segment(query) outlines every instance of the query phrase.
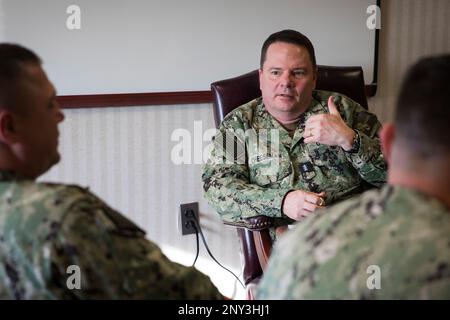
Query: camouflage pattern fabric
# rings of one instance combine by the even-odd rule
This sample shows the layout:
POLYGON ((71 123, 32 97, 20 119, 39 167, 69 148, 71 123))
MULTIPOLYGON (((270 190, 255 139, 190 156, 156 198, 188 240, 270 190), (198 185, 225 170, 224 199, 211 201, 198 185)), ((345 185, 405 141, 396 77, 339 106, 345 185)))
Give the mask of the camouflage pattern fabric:
POLYGON ((0 299, 216 299, 223 298, 207 277, 195 269, 182 266, 167 259, 155 244, 145 239, 145 233, 135 225, 85 189, 75 186, 39 183, 29 180, 25 180, 10 172, 0 171, 0 299), (68 281, 73 272, 68 272, 68 267, 73 265, 78 266, 80 273, 80 289, 68 287, 68 281))
MULTIPOLYGON (((205 196, 214 209, 219 213, 225 222, 246 225, 241 219, 262 215, 274 217, 276 225, 284 225, 294 222, 281 212, 282 201, 288 191, 299 189, 318 193, 322 191, 326 192, 325 200, 327 205, 362 192, 369 183, 374 186, 381 186, 386 180, 386 164, 380 149, 378 134, 381 125, 375 116, 350 99, 340 94, 318 90, 313 92, 312 101, 308 110, 302 115, 293 137, 267 112, 260 97, 236 109, 225 117, 215 137, 210 159, 203 169, 203 178, 205 196), (305 122, 311 115, 329 113, 327 100, 330 95, 334 95, 336 104, 344 121, 359 134, 359 149, 355 152, 346 152, 340 147, 314 143, 303 144, 303 138, 305 122)), ((275 233, 271 230, 273 238, 275 233)))
POLYGON ((358 197, 353 198, 321 211, 316 215, 308 217, 279 239, 275 247, 257 293, 258 299, 450 299, 450 210, 443 203, 422 193, 403 187, 387 185, 380 190, 371 190, 358 197))

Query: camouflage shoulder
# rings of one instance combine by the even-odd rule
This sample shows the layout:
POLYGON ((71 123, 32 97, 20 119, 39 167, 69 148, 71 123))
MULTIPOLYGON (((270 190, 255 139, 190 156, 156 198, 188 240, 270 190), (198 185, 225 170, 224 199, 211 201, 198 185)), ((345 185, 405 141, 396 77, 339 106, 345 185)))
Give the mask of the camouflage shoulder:
POLYGON ((39 188, 48 195, 47 197, 54 199, 56 204, 62 208, 66 208, 81 200, 90 198, 91 197, 95 197, 89 190, 89 188, 84 188, 80 186, 76 185, 63 184, 53 183, 39 183, 39 188))
POLYGON ((263 98, 259 97, 240 106, 235 109, 225 116, 225 117, 221 124, 220 128, 233 128, 233 129, 250 127, 254 115, 258 107, 262 103, 262 99, 263 98))
MULTIPOLYGON (((326 239, 344 234, 350 234, 347 232, 356 232, 362 227, 367 224, 367 220, 370 219, 366 214, 366 204, 373 201, 379 197, 379 190, 370 190, 363 194, 355 196, 351 198, 322 209, 316 211, 304 219, 296 223, 295 227, 285 235, 283 235, 276 246, 275 252, 280 256, 286 256, 286 259, 291 260, 290 255, 295 256, 310 253, 323 244, 326 239), (280 247, 284 249, 278 249, 280 247)), ((283 270, 284 266, 278 266, 283 270)))
POLYGON ((333 96, 336 103, 342 112, 346 112, 350 111, 352 112, 355 110, 365 110, 361 105, 349 97, 343 94, 335 92, 323 90, 313 90, 313 97, 321 103, 322 105, 327 106, 328 97, 333 96))
POLYGON ((369 205, 379 198, 380 190, 378 189, 374 189, 334 204, 330 206, 316 211, 314 215, 309 216, 304 220, 298 223, 295 228, 295 233, 299 236, 304 236, 307 238, 318 229, 329 230, 327 229, 337 227, 343 219, 348 220, 365 220, 360 218, 366 215, 366 210, 369 205))
POLYGON ((67 215, 72 214, 87 213, 105 220, 105 225, 109 225, 115 231, 125 235, 133 236, 138 235, 145 235, 145 232, 134 223, 115 210, 89 190, 89 188, 82 187, 78 185, 68 185, 60 184, 46 183, 44 184, 52 194, 51 196, 54 200, 54 205, 59 207, 58 211, 62 214, 61 219, 65 219, 67 215))
POLYGON ((16 206, 26 206, 33 209, 28 211, 33 211, 46 212, 49 217, 58 220, 60 219, 65 211, 65 208, 82 197, 87 191, 81 188, 77 188, 63 184, 51 183, 37 183, 34 181, 26 180, 7 184, 7 189, 3 193, 7 200, 8 201, 16 204, 16 206))
POLYGON ((368 208, 373 204, 379 202, 381 197, 383 197, 385 192, 383 188, 379 189, 372 189, 365 192, 361 194, 357 194, 348 199, 344 200, 333 205, 325 209, 332 214, 337 214, 347 212, 354 217, 359 216, 363 214, 365 215, 368 208))

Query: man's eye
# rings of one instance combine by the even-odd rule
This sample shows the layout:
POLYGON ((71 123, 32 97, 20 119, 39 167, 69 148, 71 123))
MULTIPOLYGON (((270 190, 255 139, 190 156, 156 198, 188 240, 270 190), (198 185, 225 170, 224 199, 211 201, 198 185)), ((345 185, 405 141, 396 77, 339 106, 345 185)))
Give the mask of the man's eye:
POLYGON ((307 73, 303 70, 298 70, 293 72, 294 77, 298 78, 302 77, 307 73))
POLYGON ((49 102, 48 107, 50 109, 52 109, 55 105, 56 101, 57 100, 53 99, 49 102))
POLYGON ((272 76, 276 76, 280 75, 280 71, 276 70, 271 70, 270 73, 272 76))

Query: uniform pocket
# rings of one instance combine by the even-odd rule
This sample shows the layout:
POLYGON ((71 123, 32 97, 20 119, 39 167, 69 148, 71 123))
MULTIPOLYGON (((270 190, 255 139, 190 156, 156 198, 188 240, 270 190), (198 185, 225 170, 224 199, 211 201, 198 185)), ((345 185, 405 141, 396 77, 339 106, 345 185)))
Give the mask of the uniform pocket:
POLYGON ((256 184, 260 186, 265 186, 277 184, 278 185, 287 177, 291 174, 291 167, 289 162, 284 161, 279 157, 270 157, 262 158, 263 157, 255 159, 258 160, 249 164, 250 170, 250 182, 256 184))
POLYGON ((341 165, 346 158, 341 148, 337 146, 330 146, 322 144, 316 143, 308 143, 306 147, 308 154, 311 159, 312 163, 318 166, 322 166, 330 168, 341 165))
POLYGON ((320 182, 322 190, 329 189, 345 190, 360 183, 360 178, 358 173, 346 156, 343 150, 338 146, 330 146, 316 143, 312 143, 307 145, 308 154, 317 174, 316 180, 320 182))

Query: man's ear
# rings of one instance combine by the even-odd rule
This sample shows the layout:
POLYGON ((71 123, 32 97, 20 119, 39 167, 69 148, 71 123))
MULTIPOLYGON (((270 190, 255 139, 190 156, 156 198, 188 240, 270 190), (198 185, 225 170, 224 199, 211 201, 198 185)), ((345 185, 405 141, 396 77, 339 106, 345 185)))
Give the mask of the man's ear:
POLYGON ((260 83, 259 87, 260 85, 260 91, 261 89, 261 80, 263 76, 263 71, 261 67, 258 71, 259 71, 259 85, 260 83))
POLYGON ((387 123, 383 125, 383 126, 380 133, 381 145, 382 151, 387 162, 389 164, 391 160, 392 150, 395 138, 395 127, 393 123, 387 123))
POLYGON ((11 112, 4 110, 0 110, 0 142, 4 143, 5 144, 9 144, 13 143, 17 141, 17 135, 16 120, 11 112))

